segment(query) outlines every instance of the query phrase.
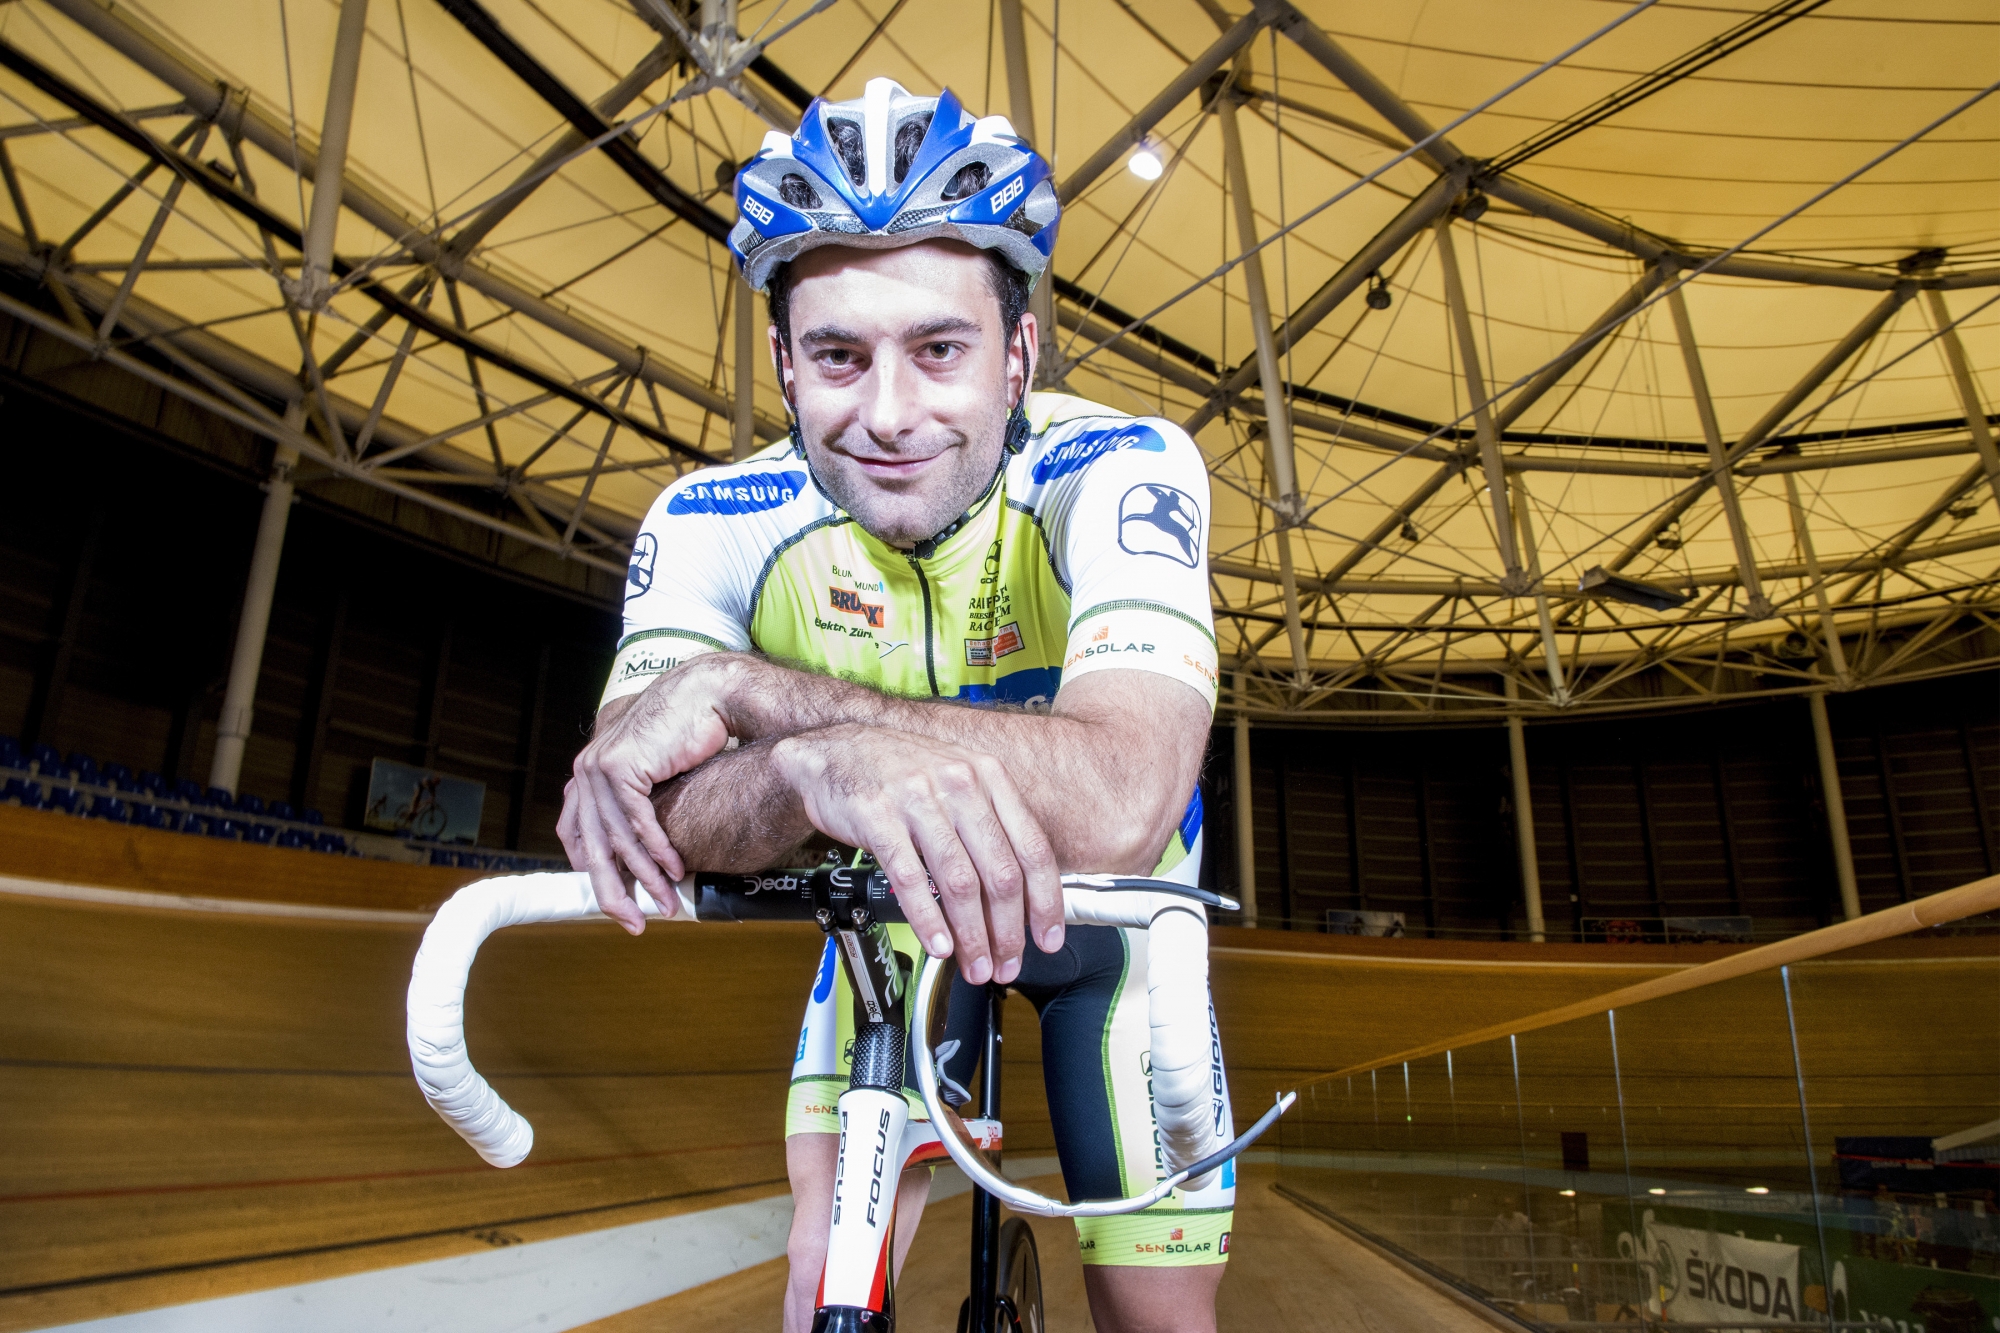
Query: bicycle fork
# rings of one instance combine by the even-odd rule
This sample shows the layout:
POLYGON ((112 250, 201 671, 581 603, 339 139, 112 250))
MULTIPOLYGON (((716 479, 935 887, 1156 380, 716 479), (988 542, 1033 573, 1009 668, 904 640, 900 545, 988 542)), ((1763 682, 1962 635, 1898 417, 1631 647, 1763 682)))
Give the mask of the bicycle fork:
POLYGON ((858 907, 849 913, 851 924, 834 925, 832 912, 822 912, 822 926, 830 931, 841 954, 854 1001, 855 1027, 849 1088, 838 1099, 840 1134, 828 1248, 811 1333, 892 1333, 894 1322, 893 1248, 896 1204, 904 1163, 908 1107, 903 1090, 907 1059, 906 980, 886 928, 858 907))

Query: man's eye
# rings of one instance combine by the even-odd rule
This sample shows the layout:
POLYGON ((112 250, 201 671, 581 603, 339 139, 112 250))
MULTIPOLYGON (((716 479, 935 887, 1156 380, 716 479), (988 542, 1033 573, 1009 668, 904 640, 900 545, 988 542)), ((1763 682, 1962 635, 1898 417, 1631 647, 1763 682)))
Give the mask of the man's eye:
POLYGON ((844 367, 853 363, 854 358, 852 351, 845 349, 830 349, 819 354, 823 364, 834 367, 844 367))
POLYGON ((947 342, 939 342, 928 345, 926 352, 935 359, 948 359, 956 350, 955 345, 947 342))

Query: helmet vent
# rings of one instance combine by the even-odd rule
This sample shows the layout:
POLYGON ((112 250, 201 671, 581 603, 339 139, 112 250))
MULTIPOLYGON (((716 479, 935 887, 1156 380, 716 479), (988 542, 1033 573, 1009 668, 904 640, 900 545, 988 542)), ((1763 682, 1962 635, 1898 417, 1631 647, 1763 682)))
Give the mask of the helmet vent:
POLYGON ((907 175, 910 167, 919 151, 933 119, 931 112, 906 118, 896 126, 893 176, 895 184, 900 185, 907 175))
POLYGON ((851 181, 858 190, 865 190, 867 177, 862 126, 858 121, 843 117, 827 117, 826 124, 828 133, 833 142, 833 147, 851 181))
POLYGON ((959 169, 951 178, 940 195, 941 201, 952 202, 966 198, 983 189, 988 182, 990 175, 986 163, 975 161, 959 169))
POLYGON ((781 199, 788 205, 799 210, 819 210, 823 205, 819 194, 804 177, 796 173, 787 173, 781 178, 779 192, 781 199))

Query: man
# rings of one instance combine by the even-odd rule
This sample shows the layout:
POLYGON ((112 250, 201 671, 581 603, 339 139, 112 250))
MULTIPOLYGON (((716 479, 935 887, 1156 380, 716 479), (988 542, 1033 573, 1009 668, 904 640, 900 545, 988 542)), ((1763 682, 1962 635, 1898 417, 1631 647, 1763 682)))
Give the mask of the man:
MULTIPOLYGON (((772 309, 771 350, 796 421, 791 441, 673 483, 653 506, 636 549, 652 553, 627 595, 626 624, 593 740, 578 759, 559 828, 575 864, 589 870, 603 909, 636 933, 644 924, 627 879, 668 907, 684 869, 747 870, 785 864, 814 835, 876 855, 912 923, 898 944, 958 959, 962 984, 1013 983, 1041 1012, 1052 1118, 1072 1198, 1128 1196, 1164 1176, 1148 1083, 1144 933, 1062 926, 1060 872, 1194 874, 1200 812, 1194 789, 1213 709, 1216 656, 1206 590, 1207 481, 1200 453, 1177 427, 1056 395, 1028 395, 1038 330, 1026 298, 1054 243, 1058 207, 1046 165, 998 118, 975 120, 950 95, 922 99, 877 79, 858 102, 813 105, 794 139, 774 134, 738 178, 733 251, 772 309)), ((1233 1170, 1144 1214, 1079 1224, 1093 1317, 1105 1331, 1211 1328, 1233 1204, 1233 1170)), ((787 1159, 796 1201, 785 1327, 807 1330, 827 1237, 846 1034, 828 946, 800 1042, 787 1117, 787 1159)), ((897 1264, 920 1215, 929 1177, 912 1171, 899 1196, 897 1264)), ((1218 1053, 1208 1138, 1230 1134, 1218 1053)), ((942 1062, 949 1083, 968 1085, 978 1042, 942 1062)))

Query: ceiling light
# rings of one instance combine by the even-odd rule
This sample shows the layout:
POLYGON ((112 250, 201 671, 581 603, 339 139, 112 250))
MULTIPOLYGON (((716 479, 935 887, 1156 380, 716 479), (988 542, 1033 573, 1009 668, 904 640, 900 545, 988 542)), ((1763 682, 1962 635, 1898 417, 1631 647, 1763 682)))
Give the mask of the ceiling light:
POLYGON ((1476 222, 1487 210, 1489 199, 1483 192, 1475 190, 1468 194, 1458 208, 1458 217, 1469 223, 1476 222))
POLYGON ((1768 1187, 1758 1186, 1746 1187, 1746 1193, 1754 1195, 1768 1195, 1770 1191, 1768 1187))
POLYGON ((1372 310, 1387 310, 1391 304, 1391 293, 1386 280, 1378 271, 1371 274, 1365 300, 1366 305, 1372 310))
POLYGON ((1563 1189, 1558 1192, 1563 1197, 1572 1198, 1576 1196, 1576 1191, 1573 1189, 1563 1189))
POLYGON ((1579 581, 1578 590, 1585 595, 1641 606, 1657 611, 1671 610, 1689 601, 1688 594, 1612 573, 1600 566, 1589 569, 1579 581))
POLYGON ((1666 1194, 1666 1190, 1663 1188, 1651 1188, 1647 1191, 1649 1195, 1662 1196, 1666 1194))
POLYGON ((1146 181, 1157 181, 1163 173, 1164 165, 1149 145, 1142 144, 1128 160, 1128 167, 1133 174, 1146 181))

